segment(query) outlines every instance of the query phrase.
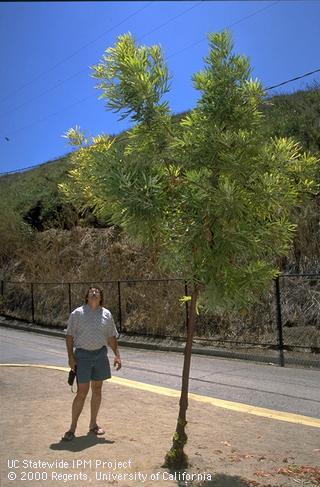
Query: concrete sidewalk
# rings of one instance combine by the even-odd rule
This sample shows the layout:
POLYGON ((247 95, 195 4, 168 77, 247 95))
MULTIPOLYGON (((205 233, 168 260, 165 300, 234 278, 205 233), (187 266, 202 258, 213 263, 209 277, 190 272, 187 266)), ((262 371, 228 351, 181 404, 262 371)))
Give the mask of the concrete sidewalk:
POLYGON ((79 486, 97 486, 103 483, 123 487, 139 485, 152 486, 192 486, 239 487, 272 486, 294 487, 298 484, 313 486, 320 484, 320 428, 285 422, 221 408, 189 399, 187 434, 189 438, 186 449, 191 465, 187 471, 173 474, 161 467, 166 451, 170 448, 178 414, 178 398, 166 396, 158 392, 129 387, 118 383, 112 379, 104 382, 102 404, 97 422, 106 429, 106 436, 98 438, 88 431, 91 397, 87 397, 83 412, 79 420, 76 439, 71 442, 62 442, 61 437, 70 426, 71 406, 74 395, 67 384, 68 368, 15 367, 2 365, 0 369, 2 392, 2 414, 1 418, 2 438, 1 447, 2 453, 1 486, 13 486, 23 480, 26 485, 41 485, 58 486, 66 483, 79 486))

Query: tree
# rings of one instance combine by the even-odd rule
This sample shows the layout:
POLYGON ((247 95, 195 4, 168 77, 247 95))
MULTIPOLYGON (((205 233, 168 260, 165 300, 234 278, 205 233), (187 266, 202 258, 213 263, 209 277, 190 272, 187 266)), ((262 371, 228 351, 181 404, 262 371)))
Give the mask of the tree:
POLYGON ((246 57, 234 54, 230 33, 226 32, 209 34, 209 53, 205 60, 204 69, 193 76, 194 87, 202 93, 196 107, 177 124, 173 123, 168 103, 162 99, 169 89, 169 75, 159 46, 137 46, 131 34, 120 35, 114 47, 107 49, 100 63, 93 67, 93 75, 98 81, 107 109, 122 113, 121 118, 130 117, 133 123, 125 145, 105 135, 88 138, 79 130, 71 129, 67 134, 71 143, 78 142, 79 150, 73 154, 74 165, 69 183, 60 187, 67 194, 81 190, 100 216, 112 214, 112 221, 119 225, 138 242, 153 250, 160 268, 186 278, 191 295, 181 298, 190 302, 178 419, 171 449, 166 453, 164 466, 178 468, 189 465, 185 454, 189 375, 196 314, 200 307, 209 310, 240 309, 257 301, 279 271, 274 262, 275 257, 285 255, 290 247, 295 229, 292 214, 293 208, 302 203, 304 196, 312 194, 316 189, 314 177, 317 159, 301 152, 299 145, 289 139, 278 138, 266 140, 263 131, 263 117, 258 108, 265 97, 261 82, 251 79, 251 68, 246 57))

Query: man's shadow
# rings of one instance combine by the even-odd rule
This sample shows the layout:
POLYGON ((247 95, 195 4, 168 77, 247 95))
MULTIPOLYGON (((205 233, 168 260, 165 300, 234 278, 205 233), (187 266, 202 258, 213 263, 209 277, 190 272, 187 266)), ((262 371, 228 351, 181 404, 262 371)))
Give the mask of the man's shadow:
POLYGON ((98 444, 112 444, 116 441, 110 440, 102 437, 98 437, 90 432, 87 435, 79 436, 70 441, 66 441, 61 439, 58 443, 52 443, 49 448, 53 450, 60 451, 66 451, 77 452, 82 451, 98 444))

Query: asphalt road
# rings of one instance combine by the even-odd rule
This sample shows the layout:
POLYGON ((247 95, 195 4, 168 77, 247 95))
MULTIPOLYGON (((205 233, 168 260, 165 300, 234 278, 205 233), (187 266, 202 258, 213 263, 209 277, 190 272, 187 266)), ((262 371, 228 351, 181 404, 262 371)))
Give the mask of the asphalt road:
MULTIPOLYGON (((239 360, 193 355, 191 365, 190 381, 189 390, 194 393, 231 401, 314 417, 320 419, 320 371, 302 369, 282 368, 275 366, 246 362, 239 360)), ((183 359, 183 353, 145 350, 126 347, 121 347, 121 352, 123 368, 119 371, 114 371, 113 375, 133 380, 180 390, 183 359)), ((0 363, 25 363, 68 366, 65 340, 61 338, 41 335, 32 332, 15 330, 0 327, 0 363)), ((113 364, 113 353, 110 348, 109 355, 110 363, 113 364)))

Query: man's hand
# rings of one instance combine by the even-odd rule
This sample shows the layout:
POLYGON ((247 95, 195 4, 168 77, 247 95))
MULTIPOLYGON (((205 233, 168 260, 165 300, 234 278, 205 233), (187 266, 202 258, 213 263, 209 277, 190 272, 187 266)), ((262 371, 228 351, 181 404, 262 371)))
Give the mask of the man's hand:
POLYGON ((114 368, 115 366, 116 370, 120 370, 121 366, 121 361, 120 357, 116 356, 114 358, 114 368))
POLYGON ((76 359, 74 355, 73 348, 73 336, 69 335, 66 335, 66 344, 68 355, 68 361, 70 368, 74 371, 75 371, 76 359))
POLYGON ((120 370, 121 366, 121 362, 120 355, 118 347, 117 339, 115 336, 111 336, 109 337, 108 338, 108 343, 112 349, 114 354, 115 354, 114 361, 114 367, 117 369, 115 370, 120 370))
POLYGON ((75 371, 76 360, 74 355, 71 355, 69 358, 69 365, 72 370, 75 371))

